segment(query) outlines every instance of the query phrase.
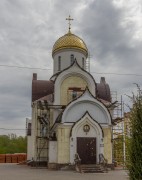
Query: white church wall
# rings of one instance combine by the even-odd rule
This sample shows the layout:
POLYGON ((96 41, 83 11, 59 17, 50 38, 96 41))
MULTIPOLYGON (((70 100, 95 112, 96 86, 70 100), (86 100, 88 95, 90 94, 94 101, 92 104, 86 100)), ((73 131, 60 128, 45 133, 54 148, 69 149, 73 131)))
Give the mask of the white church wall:
POLYGON ((58 147, 57 145, 58 153, 58 158, 57 160, 58 164, 66 164, 70 163, 70 132, 71 126, 69 125, 70 126, 59 125, 57 128, 57 135, 58 147))
POLYGON ((112 131, 111 127, 103 127, 104 135, 104 156, 108 161, 109 164, 113 163, 112 162, 112 131))
MULTIPOLYGON (((83 67, 82 59, 83 57, 85 61, 86 59, 86 58, 84 54, 76 50, 65 50, 61 51, 56 54, 55 53, 54 60, 54 74, 70 66, 71 64, 71 55, 73 54, 77 61, 80 66, 83 67), (58 59, 60 55, 61 59, 61 67, 59 70, 58 59)), ((86 68, 86 64, 85 66, 84 70, 86 68)))
POLYGON ((49 141, 49 163, 57 163, 57 141, 49 141))

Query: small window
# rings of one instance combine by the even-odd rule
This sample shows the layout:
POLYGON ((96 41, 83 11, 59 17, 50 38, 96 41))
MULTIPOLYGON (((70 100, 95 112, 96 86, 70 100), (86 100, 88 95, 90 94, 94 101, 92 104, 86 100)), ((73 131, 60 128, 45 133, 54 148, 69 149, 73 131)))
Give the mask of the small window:
POLYGON ((28 123, 27 132, 27 136, 31 136, 31 123, 28 123))
POLYGON ((84 92, 85 88, 83 87, 69 87, 67 91, 68 97, 68 102, 70 102, 78 97, 84 92))
POLYGON ((72 99, 75 99, 77 96, 77 91, 73 91, 72 94, 72 99))
POLYGON ((71 61, 71 65, 74 61, 74 55, 72 53, 70 57, 71 61))
POLYGON ((85 60, 86 59, 82 58, 82 68, 85 69, 85 60))
POLYGON ((59 56, 58 59, 58 71, 62 70, 61 69, 61 56, 59 56))

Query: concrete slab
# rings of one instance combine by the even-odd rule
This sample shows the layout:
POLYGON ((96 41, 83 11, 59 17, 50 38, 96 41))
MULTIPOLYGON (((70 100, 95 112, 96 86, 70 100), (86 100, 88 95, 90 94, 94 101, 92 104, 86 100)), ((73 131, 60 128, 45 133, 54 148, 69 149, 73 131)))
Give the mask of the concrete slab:
POLYGON ((49 179, 52 180, 87 180, 104 180, 102 179, 109 180, 128 180, 128 177, 126 171, 122 170, 110 171, 107 173, 85 173, 81 174, 74 171, 53 171, 46 169, 40 168, 42 169, 37 168, 33 168, 25 165, 9 164, 0 164, 0 180, 45 180, 49 179))

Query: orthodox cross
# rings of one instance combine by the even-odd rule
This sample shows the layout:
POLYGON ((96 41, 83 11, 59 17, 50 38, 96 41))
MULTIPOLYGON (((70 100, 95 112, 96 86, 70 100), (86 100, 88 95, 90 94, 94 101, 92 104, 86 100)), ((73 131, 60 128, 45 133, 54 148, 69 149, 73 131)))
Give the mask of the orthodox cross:
POLYGON ((71 25, 70 21, 75 19, 72 19, 70 15, 69 16, 69 17, 65 19, 69 21, 68 25, 69 23, 69 31, 70 33, 71 25))

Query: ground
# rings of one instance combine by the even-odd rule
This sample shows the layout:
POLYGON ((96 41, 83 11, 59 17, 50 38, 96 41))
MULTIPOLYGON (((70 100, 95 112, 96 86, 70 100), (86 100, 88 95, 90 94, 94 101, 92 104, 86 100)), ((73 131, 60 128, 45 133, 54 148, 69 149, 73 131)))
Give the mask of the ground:
POLYGON ((50 171, 46 169, 42 169, 32 168, 28 166, 24 165, 10 164, 0 164, 0 180, 40 180, 40 179, 44 180, 48 179, 53 180, 92 180, 104 180, 102 179, 109 180, 128 180, 128 177, 126 171, 122 170, 109 171, 108 173, 96 173, 98 174, 92 173, 93 174, 89 173, 81 174, 74 171, 50 171))

